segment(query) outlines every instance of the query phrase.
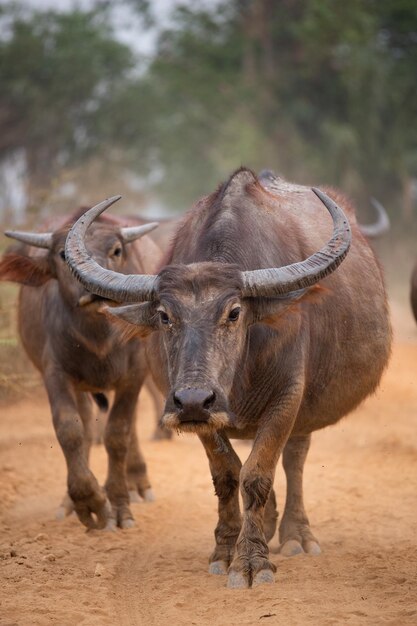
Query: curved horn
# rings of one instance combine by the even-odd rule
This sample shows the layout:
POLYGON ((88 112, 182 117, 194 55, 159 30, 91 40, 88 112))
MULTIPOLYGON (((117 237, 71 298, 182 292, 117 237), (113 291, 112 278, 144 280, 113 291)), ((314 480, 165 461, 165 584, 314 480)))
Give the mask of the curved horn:
POLYGON ((244 282, 243 295, 251 297, 273 297, 312 286, 335 270, 345 257, 348 252, 351 242, 351 232, 348 220, 340 207, 324 193, 318 189, 312 188, 313 192, 318 196, 331 214, 333 221, 333 236, 324 247, 303 261, 278 268, 262 269, 242 272, 242 277, 244 282))
POLYGON ((129 243, 134 241, 158 227, 159 223, 157 222, 153 222, 139 226, 125 227, 121 228, 121 235, 123 239, 124 243, 129 243))
POLYGON ((126 275, 105 269, 95 262, 90 256, 85 247, 84 239, 87 229, 98 216, 114 203, 119 200, 122 196, 115 196, 100 203, 89 210, 73 225, 67 237, 65 248, 66 259, 74 274, 84 287, 97 295, 119 302, 134 302, 145 301, 154 299, 157 286, 157 277, 152 275, 126 275))
POLYGON ((52 233, 34 233, 19 231, 6 231, 4 233, 7 237, 15 239, 26 244, 40 248, 49 249, 51 248, 53 235, 52 233))
POLYGON ((370 200, 372 205, 376 210, 378 214, 378 220, 374 224, 366 225, 358 224, 360 230, 363 235, 369 238, 375 238, 381 236, 387 232, 390 228, 390 222, 389 217, 384 207, 378 200, 371 196, 370 200))

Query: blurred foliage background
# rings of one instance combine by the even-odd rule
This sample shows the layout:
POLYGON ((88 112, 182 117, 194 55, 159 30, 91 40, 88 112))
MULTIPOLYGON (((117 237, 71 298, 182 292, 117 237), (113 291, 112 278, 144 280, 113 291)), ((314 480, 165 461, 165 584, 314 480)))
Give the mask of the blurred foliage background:
MULTIPOLYGON (((173 4, 169 23, 160 27, 151 2, 127 0, 123 3, 142 18, 142 28, 158 28, 155 50, 143 58, 116 36, 111 2, 91 2, 89 10, 43 11, 8 2, 0 6, 0 161, 20 153, 24 158, 24 174, 28 207, 35 211, 69 180, 80 185, 80 172, 92 171, 97 179, 125 182, 127 173, 145 180, 144 188, 162 200, 167 209, 184 208, 201 195, 212 190, 225 175, 242 163, 255 168, 269 167, 296 181, 335 184, 365 203, 370 193, 379 196, 391 209, 393 217, 406 222, 413 218, 417 169, 417 3, 413 0, 235 0, 173 4)), ((96 198, 103 195, 99 187, 90 191, 96 198)))
MULTIPOLYGON (((387 208, 393 224, 392 232, 379 247, 393 290, 400 277, 407 282, 415 251, 417 179, 417 4, 415 0, 209 0, 168 4, 169 19, 160 20, 157 3, 142 0, 92 1, 85 7, 45 10, 35 4, 2 1, 0 8, 0 173, 4 181, 0 212, 2 224, 25 223, 33 227, 45 216, 99 200, 115 193, 125 194, 124 210, 173 211, 186 209, 242 163, 256 169, 271 168, 288 179, 307 184, 334 184, 346 192, 356 201, 363 222, 372 220, 368 196, 376 196, 387 208), (137 40, 148 30, 155 32, 155 45, 145 55, 122 39, 114 20, 114 6, 123 6, 138 22, 137 40), (17 201, 13 182, 19 186, 17 201)), ((3 311, 16 291, 2 289, 3 311)))

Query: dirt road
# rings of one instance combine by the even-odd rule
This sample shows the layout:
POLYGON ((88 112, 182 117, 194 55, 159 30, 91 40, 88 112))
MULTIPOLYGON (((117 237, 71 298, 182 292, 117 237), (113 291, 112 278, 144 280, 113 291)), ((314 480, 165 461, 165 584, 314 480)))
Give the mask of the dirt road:
MULTIPOLYGON (((199 442, 191 436, 176 437, 173 442, 153 442, 148 439, 152 425, 146 396, 140 408, 143 445, 157 498, 154 504, 133 504, 137 524, 134 529, 112 533, 86 532, 74 516, 58 523, 53 516, 65 489, 64 459, 54 436, 45 397, 42 393, 32 401, 25 400, 1 412, 0 427, 0 625, 5 626, 87 626, 268 625, 417 625, 417 334, 408 317, 404 326, 399 319, 393 358, 378 393, 337 426, 315 434, 306 468, 305 497, 312 528, 321 542, 323 553, 320 557, 298 556, 288 560, 274 553, 272 559, 277 565, 276 584, 243 591, 226 590, 226 578, 207 575, 207 558, 211 550, 216 519, 216 504, 205 455, 199 442)), ((106 463, 103 447, 93 449, 92 468, 103 481, 106 463)), ((275 481, 281 510, 283 502, 283 473, 280 467, 275 481)), ((235 448, 244 459, 250 448, 238 442, 235 448)))

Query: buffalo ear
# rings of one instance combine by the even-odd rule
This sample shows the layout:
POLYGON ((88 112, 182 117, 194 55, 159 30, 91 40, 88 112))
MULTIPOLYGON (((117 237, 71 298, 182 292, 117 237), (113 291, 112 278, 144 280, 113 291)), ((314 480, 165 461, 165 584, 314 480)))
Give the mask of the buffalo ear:
POLYGON ((0 280, 15 282, 24 285, 34 287, 40 287, 53 277, 46 256, 40 257, 33 257, 12 253, 6 253, 0 261, 0 280))
POLYGON ((255 298, 251 299, 252 323, 261 323, 277 329, 285 322, 287 316, 300 311, 301 304, 316 304, 321 302, 323 297, 327 294, 328 290, 318 284, 307 289, 303 289, 275 298, 255 298))
POLYGON ((159 318, 156 309, 156 305, 152 302, 136 304, 114 307, 105 306, 101 310, 111 322, 115 323, 122 331, 123 338, 126 340, 133 338, 143 338, 149 335, 159 327, 158 322, 159 318))

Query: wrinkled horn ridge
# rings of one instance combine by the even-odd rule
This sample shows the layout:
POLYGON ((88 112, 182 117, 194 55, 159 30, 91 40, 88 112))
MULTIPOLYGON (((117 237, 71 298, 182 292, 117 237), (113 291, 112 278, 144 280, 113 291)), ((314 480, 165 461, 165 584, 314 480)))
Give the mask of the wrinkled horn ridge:
POLYGON ((303 261, 282 267, 256 270, 242 272, 244 286, 243 295, 251 297, 272 297, 312 286, 335 270, 347 255, 351 242, 351 232, 349 223, 341 208, 323 192, 316 188, 312 188, 313 192, 318 196, 331 214, 333 221, 333 236, 324 247, 303 261))
POLYGON ((109 270, 103 268, 91 258, 85 247, 84 238, 88 228, 96 218, 114 203, 119 200, 122 196, 114 196, 100 203, 87 211, 72 227, 67 237, 65 248, 66 259, 74 274, 86 289, 102 297, 119 302, 135 302, 151 300, 155 297, 155 292, 157 284, 157 277, 152 275, 126 275, 109 270))

